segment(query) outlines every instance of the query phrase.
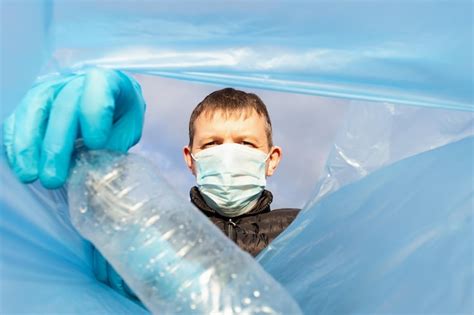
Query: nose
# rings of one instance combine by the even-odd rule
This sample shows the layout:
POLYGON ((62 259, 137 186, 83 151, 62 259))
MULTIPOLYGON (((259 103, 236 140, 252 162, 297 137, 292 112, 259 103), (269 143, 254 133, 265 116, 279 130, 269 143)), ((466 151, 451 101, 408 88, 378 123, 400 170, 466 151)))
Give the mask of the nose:
POLYGON ((234 143, 239 143, 232 138, 230 136, 229 138, 225 138, 223 142, 223 144, 234 143))

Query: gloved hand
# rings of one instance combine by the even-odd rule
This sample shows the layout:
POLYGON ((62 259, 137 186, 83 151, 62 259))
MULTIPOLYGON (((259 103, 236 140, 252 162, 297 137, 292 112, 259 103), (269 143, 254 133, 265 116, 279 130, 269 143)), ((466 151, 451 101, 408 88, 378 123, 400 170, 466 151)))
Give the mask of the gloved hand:
POLYGON ((132 290, 128 286, 125 282, 115 270, 102 255, 93 245, 92 248, 92 269, 94 274, 99 281, 109 286, 122 295, 141 304, 140 300, 138 298, 132 290))
POLYGON ((144 120, 145 104, 139 84, 133 79, 118 71, 102 69, 91 69, 82 74, 73 75, 40 83, 31 88, 12 115, 7 118, 4 124, 4 145, 10 165, 21 181, 26 183, 35 181, 38 177, 45 188, 58 188, 67 180, 71 157, 76 139, 82 138, 86 147, 93 149, 105 148, 125 152, 140 140, 144 120))

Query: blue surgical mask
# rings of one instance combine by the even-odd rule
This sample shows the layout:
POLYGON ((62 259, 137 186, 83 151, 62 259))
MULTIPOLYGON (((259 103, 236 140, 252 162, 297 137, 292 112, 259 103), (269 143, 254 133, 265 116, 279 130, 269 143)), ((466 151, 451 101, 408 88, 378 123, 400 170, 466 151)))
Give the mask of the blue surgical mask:
POLYGON ((192 156, 195 161, 195 166, 198 188, 206 203, 213 209, 224 216, 233 217, 244 214, 251 210, 257 202, 266 184, 266 161, 270 155, 256 149, 250 148, 240 144, 225 144, 217 145, 207 149, 203 150, 192 156))

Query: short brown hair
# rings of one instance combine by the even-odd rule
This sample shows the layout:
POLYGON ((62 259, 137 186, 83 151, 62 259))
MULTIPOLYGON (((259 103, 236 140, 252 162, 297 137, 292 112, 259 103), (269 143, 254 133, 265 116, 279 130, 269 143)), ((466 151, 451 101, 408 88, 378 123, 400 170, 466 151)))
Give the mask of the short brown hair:
POLYGON ((265 118, 266 123, 265 130, 269 147, 273 147, 272 136, 272 127, 270 118, 266 107, 262 100, 255 94, 242 91, 231 88, 226 88, 214 92, 205 97, 203 101, 200 102, 192 112, 189 123, 189 147, 192 148, 195 129, 194 125, 197 118, 203 113, 214 113, 221 110, 225 116, 237 115, 245 115, 244 117, 251 115, 253 110, 259 115, 265 118))

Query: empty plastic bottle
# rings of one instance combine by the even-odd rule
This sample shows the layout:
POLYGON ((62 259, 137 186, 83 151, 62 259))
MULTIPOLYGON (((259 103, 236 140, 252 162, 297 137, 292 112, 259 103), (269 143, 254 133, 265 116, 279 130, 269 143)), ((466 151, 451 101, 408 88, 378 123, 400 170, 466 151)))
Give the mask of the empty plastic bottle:
POLYGON ((248 254, 242 251, 232 242, 197 209, 175 192, 149 161, 136 155, 104 151, 84 151, 79 154, 69 180, 68 189, 71 219, 74 225, 82 235, 94 244, 133 290, 148 309, 157 314, 189 314, 193 313, 210 314, 301 314, 299 307, 281 285, 277 282, 248 254))

